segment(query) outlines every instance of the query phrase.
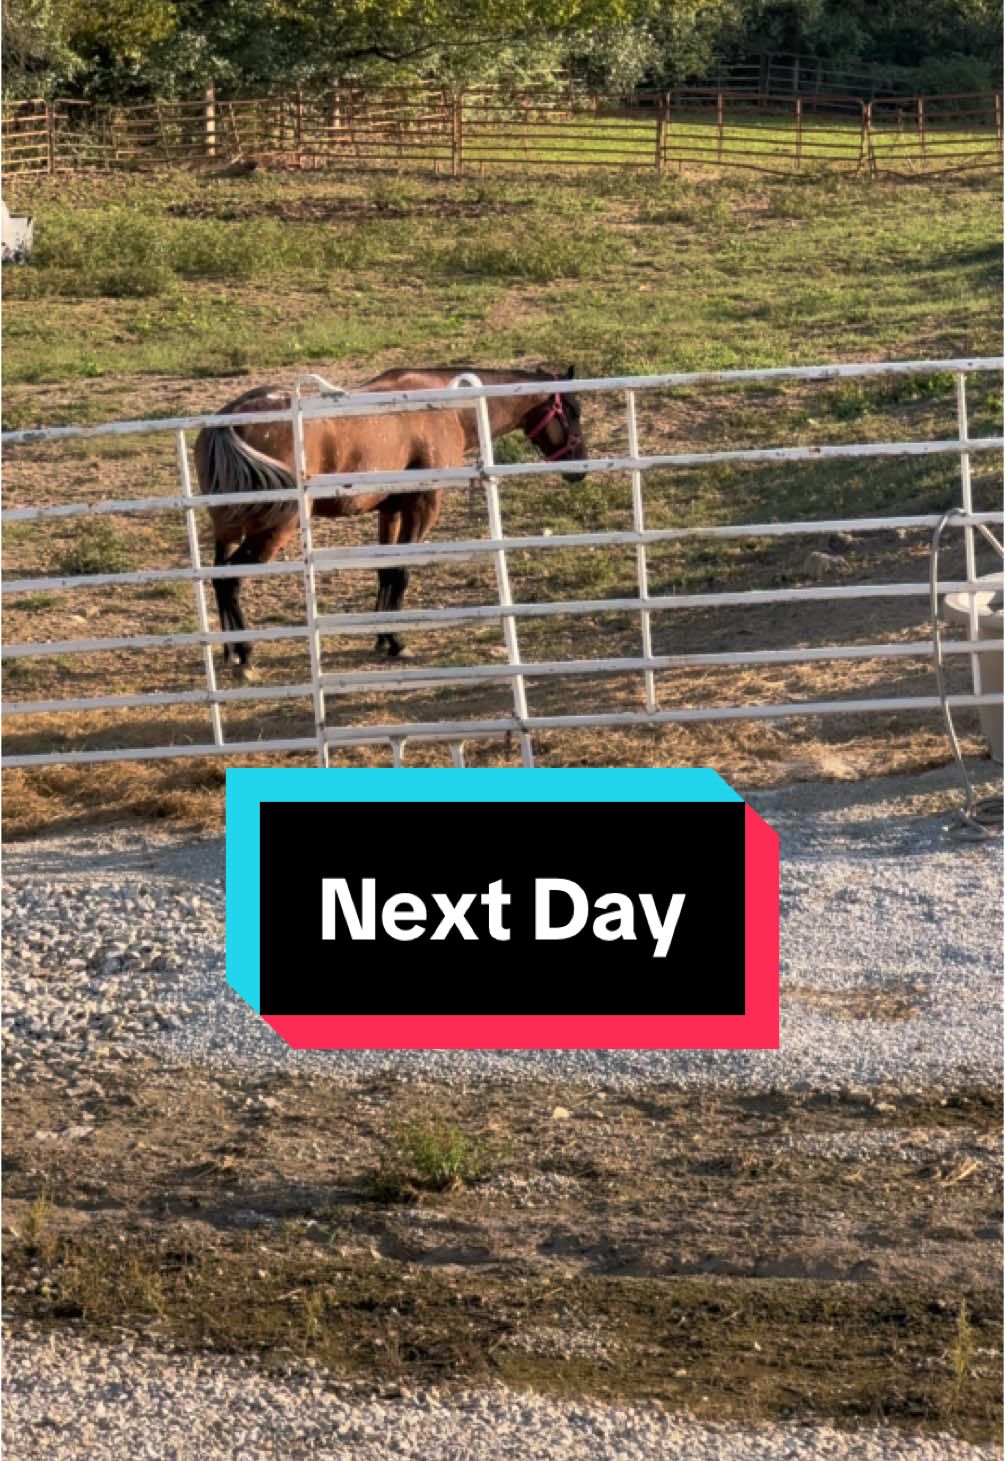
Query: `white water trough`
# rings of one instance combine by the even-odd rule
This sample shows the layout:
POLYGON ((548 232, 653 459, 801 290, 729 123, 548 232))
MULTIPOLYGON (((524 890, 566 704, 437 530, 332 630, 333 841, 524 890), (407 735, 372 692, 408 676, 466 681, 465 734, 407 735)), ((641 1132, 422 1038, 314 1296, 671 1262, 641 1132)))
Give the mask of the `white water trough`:
POLYGON ((34 239, 33 218, 29 216, 11 215, 5 201, 0 200, 0 234, 2 234, 2 262, 24 262, 31 253, 34 239))
MULTIPOLYGON (((976 617, 976 639, 1001 641, 1005 627, 1002 590, 997 585, 997 575, 981 575, 994 584, 985 590, 970 592, 966 590, 947 593, 943 599, 943 615, 950 623, 970 626, 976 617)), ((1001 694, 1003 687, 1003 656, 1000 648, 972 654, 974 669, 974 690, 976 695, 1001 694)), ((1003 719, 1001 706, 995 705, 981 705, 978 712, 991 757, 998 763, 1003 763, 1003 719)))

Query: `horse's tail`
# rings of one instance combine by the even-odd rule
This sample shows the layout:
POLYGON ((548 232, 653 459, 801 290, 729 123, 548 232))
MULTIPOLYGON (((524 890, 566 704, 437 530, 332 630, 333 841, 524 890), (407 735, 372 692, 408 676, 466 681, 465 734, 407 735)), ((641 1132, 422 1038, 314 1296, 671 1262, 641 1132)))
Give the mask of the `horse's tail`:
MULTIPOLYGON (((253 447, 232 426, 203 428, 196 439, 194 455, 200 492, 207 495, 296 489, 295 473, 281 461, 253 447)), ((229 504, 211 510, 216 539, 240 541, 249 534, 265 531, 283 522, 298 511, 295 503, 288 502, 271 503, 229 504)))

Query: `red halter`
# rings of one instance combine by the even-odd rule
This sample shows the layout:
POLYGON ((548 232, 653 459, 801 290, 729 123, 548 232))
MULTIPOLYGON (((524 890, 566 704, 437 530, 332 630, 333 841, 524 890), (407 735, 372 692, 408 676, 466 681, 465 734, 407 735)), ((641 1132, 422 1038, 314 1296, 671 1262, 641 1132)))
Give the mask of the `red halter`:
POLYGON ((565 406, 561 394, 555 393, 551 398, 543 416, 533 428, 524 428, 527 438, 533 441, 557 418, 567 429, 568 439, 562 447, 551 453, 542 452, 543 459, 550 462, 563 459, 583 447, 582 437, 578 433, 574 434, 570 431, 565 412, 565 406))

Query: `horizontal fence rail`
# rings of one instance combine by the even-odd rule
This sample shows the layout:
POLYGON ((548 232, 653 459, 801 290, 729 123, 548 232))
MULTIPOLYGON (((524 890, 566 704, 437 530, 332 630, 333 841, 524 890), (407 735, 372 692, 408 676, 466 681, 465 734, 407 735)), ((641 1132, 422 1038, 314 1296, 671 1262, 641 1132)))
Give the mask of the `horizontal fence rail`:
POLYGON ((1 440, 7 450, 141 434, 173 433, 181 492, 167 496, 6 507, 3 523, 47 523, 112 514, 181 513, 186 531, 189 566, 110 572, 36 575, 5 579, 1 591, 15 603, 20 595, 189 582, 195 592, 198 630, 172 634, 132 634, 4 644, 4 660, 26 661, 167 648, 201 649, 204 684, 185 689, 10 700, 2 709, 11 718, 192 707, 208 709, 211 739, 191 744, 54 749, 5 755, 4 766, 19 767, 187 756, 311 752, 326 766, 334 749, 385 744, 400 765, 406 742, 446 742, 462 764, 464 741, 516 735, 524 764, 533 764, 535 732, 936 710, 937 694, 911 694, 695 706, 661 703, 668 693, 654 678, 664 672, 845 662, 925 660, 935 652, 931 638, 660 654, 652 646, 653 619, 677 611, 929 598, 930 582, 835 583, 668 594, 651 592, 647 554, 662 544, 719 541, 769 541, 829 534, 935 530, 941 513, 649 528, 645 524, 645 481, 651 471, 726 463, 745 466, 825 460, 955 457, 959 464, 959 492, 953 522, 963 533, 965 574, 940 588, 972 596, 970 632, 941 643, 942 654, 970 658, 975 690, 949 697, 954 708, 1003 703, 981 689, 978 655, 1003 650, 1002 642, 980 638, 975 595, 1002 581, 977 578, 973 540, 1004 520, 1001 511, 974 511, 971 458, 1001 452, 1004 438, 968 434, 966 378, 1003 369, 998 357, 669 374, 554 382, 554 392, 614 396, 624 407, 629 453, 560 464, 632 483, 632 528, 614 531, 508 534, 503 527, 500 490, 507 480, 556 472, 547 462, 497 463, 488 422, 488 400, 541 394, 539 382, 488 385, 467 374, 448 387, 405 392, 347 393, 312 375, 298 384, 287 407, 268 412, 221 414, 6 432, 1 440), (941 375, 955 382, 956 433, 947 439, 758 447, 717 452, 643 452, 635 414, 639 394, 658 390, 896 377, 941 375), (210 425, 288 422, 295 443, 314 419, 471 409, 480 430, 476 460, 452 469, 306 475, 301 448, 296 453, 296 488, 202 497, 193 492, 186 433, 210 425), (312 507, 321 498, 375 491, 428 491, 432 487, 485 492, 487 536, 381 546, 316 547, 310 533, 312 507), (486 559, 495 569, 496 601, 399 611, 320 612, 315 579, 322 573, 486 559), (338 670, 326 641, 346 636, 491 624, 502 632, 506 662, 427 666, 389 664, 374 670, 338 670), (637 593, 597 599, 522 601, 512 595, 509 572, 512 555, 571 549, 627 550, 634 558, 637 593), (196 514, 224 503, 287 503, 300 521, 301 542, 287 561, 219 567, 202 564, 196 514), (206 582, 215 578, 293 576, 305 585, 303 622, 226 631, 209 628, 206 582), (639 653, 527 659, 519 637, 527 620, 627 614, 638 619, 639 653), (510 715, 451 718, 445 701, 442 719, 353 720, 353 696, 498 685, 513 697, 510 715), (310 673, 308 679, 221 689, 213 650, 237 642, 307 644, 310 673), (637 676, 644 691, 644 709, 543 713, 531 705, 535 685, 615 675, 637 676), (313 716, 313 734, 227 739, 222 715, 227 706, 298 701, 313 716), (326 696, 349 711, 350 723, 332 726, 326 696))
POLYGON ((318 94, 296 92, 250 99, 218 99, 210 87, 202 99, 109 106, 64 99, 4 102, 0 118, 3 166, 6 177, 91 168, 124 170, 161 166, 274 165, 299 168, 342 167, 361 170, 421 165, 456 177, 497 167, 682 169, 693 167, 735 167, 780 174, 829 171, 906 176, 1002 166, 1002 96, 1000 92, 934 96, 803 95, 799 92, 695 87, 620 96, 593 95, 571 83, 534 87, 471 87, 458 91, 427 86, 368 88, 343 83, 318 94))

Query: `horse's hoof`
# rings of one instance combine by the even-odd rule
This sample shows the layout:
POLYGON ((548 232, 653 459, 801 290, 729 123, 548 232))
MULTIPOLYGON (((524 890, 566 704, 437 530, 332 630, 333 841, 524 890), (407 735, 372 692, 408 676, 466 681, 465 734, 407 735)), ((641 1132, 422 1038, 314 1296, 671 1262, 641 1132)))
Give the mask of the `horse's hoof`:
POLYGON ((414 651, 407 646, 403 646, 396 650, 392 649, 389 653, 388 657, 394 660, 409 660, 414 658, 414 651))
POLYGON ((241 683, 250 685, 255 684, 259 681, 260 677, 259 671, 248 665, 237 665, 235 668, 235 678, 241 683))

